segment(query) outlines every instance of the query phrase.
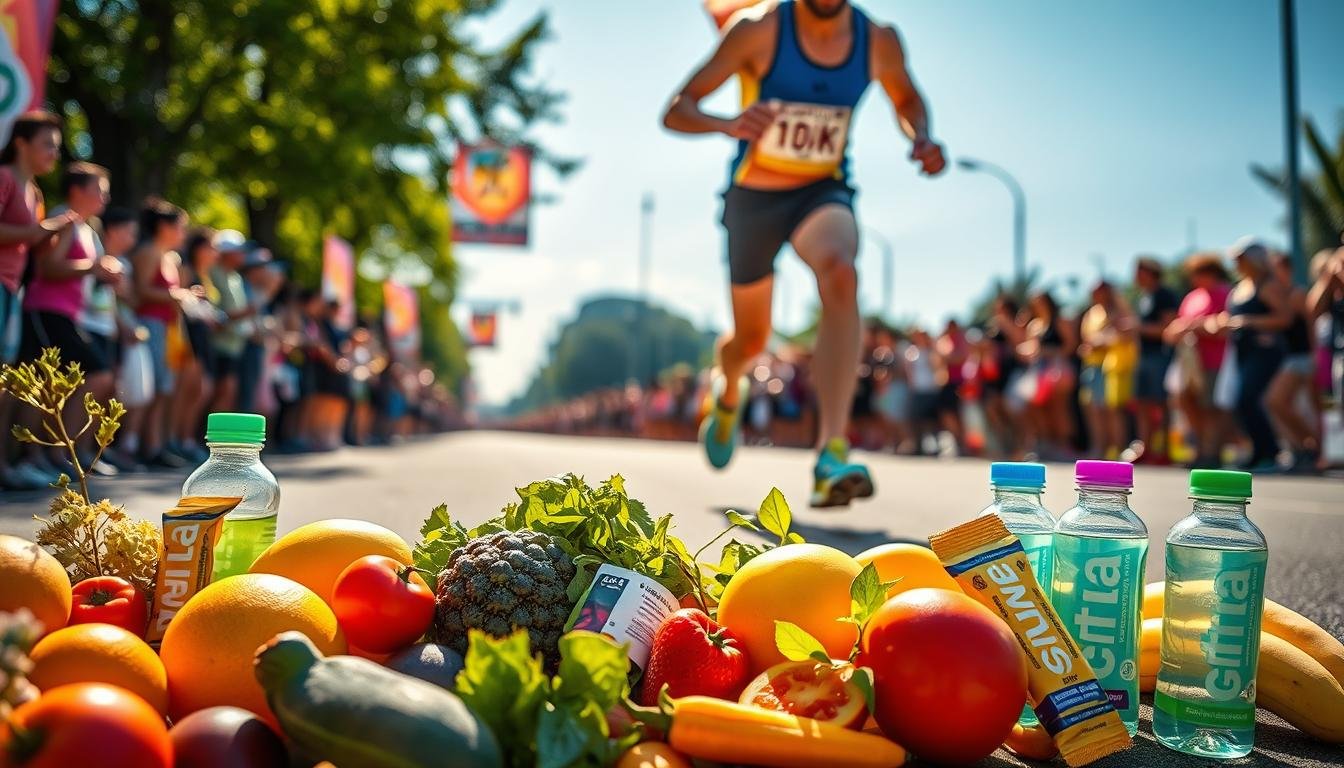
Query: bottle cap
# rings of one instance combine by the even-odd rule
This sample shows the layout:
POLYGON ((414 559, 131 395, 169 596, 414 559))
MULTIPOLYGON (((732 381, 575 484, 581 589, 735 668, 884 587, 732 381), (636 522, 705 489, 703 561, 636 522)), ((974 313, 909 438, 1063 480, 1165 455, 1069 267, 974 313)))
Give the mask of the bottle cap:
POLYGON ((1133 488, 1133 465, 1127 462, 1092 460, 1078 460, 1075 465, 1075 477, 1078 485, 1099 486, 1128 489, 1133 488))
POLYGON ((1250 473, 1238 471, 1218 470, 1192 470, 1189 479, 1189 491, 1191 496, 1197 498, 1222 499, 1249 499, 1252 495, 1252 477, 1250 473))
POLYGON ((266 419, 262 414, 216 412, 208 415, 205 439, 209 443, 263 444, 265 440, 266 419))
POLYGON ((1045 484, 1045 466, 1039 463, 1021 462, 993 462, 990 468, 990 481, 992 486, 1006 488, 1017 488, 1037 490, 1042 489, 1045 484))

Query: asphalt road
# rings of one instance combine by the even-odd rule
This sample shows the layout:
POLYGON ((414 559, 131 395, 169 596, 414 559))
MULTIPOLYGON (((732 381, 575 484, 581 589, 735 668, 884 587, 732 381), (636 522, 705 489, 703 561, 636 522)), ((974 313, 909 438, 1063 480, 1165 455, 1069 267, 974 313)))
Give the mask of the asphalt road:
MULTIPOLYGON (((450 513, 469 525, 490 517, 515 496, 512 489, 538 478, 574 471, 594 481, 615 473, 625 476, 630 494, 644 501, 653 514, 674 513, 677 533, 694 549, 723 529, 723 509, 753 511, 772 486, 778 486, 792 502, 796 528, 809 540, 856 553, 882 542, 904 540, 925 543, 928 534, 970 519, 988 503, 987 466, 983 461, 871 457, 879 497, 843 513, 808 511, 806 502, 812 457, 807 451, 744 449, 727 473, 710 473, 693 445, 624 440, 580 439, 500 433, 460 433, 387 448, 347 449, 330 454, 267 457, 282 486, 281 532, 324 517, 356 517, 377 521, 414 542, 422 519, 435 504, 447 502, 450 513)), ((1251 515, 1270 541, 1267 595, 1316 621, 1340 638, 1344 633, 1344 480, 1319 478, 1256 478, 1251 515)), ((1261 713, 1256 752, 1233 766, 1344 766, 1344 749, 1316 744, 1268 713, 1261 713)), ((1152 531, 1152 552, 1159 553, 1166 530, 1189 511, 1184 472, 1174 469, 1138 468, 1132 505, 1152 531)), ((122 504, 133 514, 155 519, 177 499, 183 475, 154 474, 97 482, 94 491, 122 504)), ((1168 751, 1152 742, 1147 706, 1135 748, 1095 765, 1161 767, 1216 765, 1168 751)), ((0 494, 0 532, 32 537, 48 494, 0 494)), ((1053 464, 1047 472, 1046 506, 1057 514, 1074 503, 1070 466, 1053 464)), ((1024 765, 1002 753, 984 761, 987 767, 1024 765)), ((1148 580, 1162 578, 1162 557, 1149 557, 1148 580)))

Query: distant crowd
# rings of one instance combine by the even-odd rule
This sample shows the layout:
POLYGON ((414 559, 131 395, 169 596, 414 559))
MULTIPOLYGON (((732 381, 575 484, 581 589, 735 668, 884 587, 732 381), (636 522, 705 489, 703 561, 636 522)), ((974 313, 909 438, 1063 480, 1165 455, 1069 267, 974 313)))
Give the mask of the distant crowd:
MULTIPOLYGON (((1130 287, 1102 280, 1093 286, 1088 304, 1075 313, 1065 312, 1050 291, 1035 292, 1024 304, 1005 294, 996 299, 990 319, 968 328, 952 320, 937 334, 918 327, 899 329, 874 321, 865 328, 850 440, 857 446, 906 454, 968 455, 1059 460, 1088 456, 1156 464, 1179 463, 1197 467, 1237 466, 1259 472, 1315 473, 1344 453, 1344 248, 1315 254, 1306 285, 1295 282, 1290 258, 1254 240, 1242 240, 1225 253, 1199 252, 1184 261, 1177 279, 1155 258, 1138 258, 1130 287)), ((517 425, 532 430, 692 440, 702 412, 710 372, 679 371, 650 384, 601 391, 527 415, 517 425)), ((743 423, 747 442, 804 446, 811 445, 816 406, 808 382, 809 353, 787 343, 762 356, 752 374, 743 423)))
MULTIPOLYGON (((311 288, 297 285, 267 247, 234 231, 192 226, 185 210, 159 197, 147 198, 138 210, 108 206, 110 181, 107 169, 85 162, 66 163, 59 178, 60 205, 48 209, 34 179, 56 172, 61 158, 61 123, 54 114, 29 112, 18 119, 0 158, 0 362, 34 362, 49 346, 60 349, 62 361, 78 363, 86 376, 86 389, 100 400, 115 396, 128 407, 115 443, 91 469, 103 475, 194 466, 204 460, 203 422, 206 412, 239 411, 267 414, 272 451, 329 451, 341 445, 394 441, 411 433, 457 427, 462 417, 457 402, 422 364, 390 355, 381 322, 359 320, 349 327, 339 321, 340 306, 311 288)), ((40 489, 71 468, 61 452, 5 440, 0 451, 0 487, 13 490, 40 489)), ((15 423, 38 430, 35 413, 0 394, 0 434, 8 435, 15 423)), ((81 449, 91 459, 94 446, 86 443, 81 449)))

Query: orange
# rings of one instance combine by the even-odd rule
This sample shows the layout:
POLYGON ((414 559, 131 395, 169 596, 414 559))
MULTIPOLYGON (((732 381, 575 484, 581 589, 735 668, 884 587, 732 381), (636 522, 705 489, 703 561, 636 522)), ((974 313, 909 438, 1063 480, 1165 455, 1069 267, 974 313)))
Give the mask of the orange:
POLYGON ((411 549, 403 539, 391 530, 367 521, 348 519, 329 519, 306 524, 279 538, 259 556, 249 569, 250 573, 269 573, 284 576, 300 583, 317 593, 327 604, 331 604, 334 583, 342 571, 355 560, 367 555, 379 555, 391 557, 404 564, 411 564, 411 549))
POLYGON ((325 655, 344 654, 347 647, 332 610, 312 591, 291 579, 269 574, 241 574, 212 583, 189 600, 169 624, 159 652, 167 672, 171 715, 175 720, 203 708, 225 705, 247 709, 277 726, 252 667, 257 649, 281 631, 295 630, 304 633, 325 655))
POLYGON ((0 592, 0 612, 11 612, 25 607, 43 624, 44 632, 51 632, 66 626, 71 610, 71 583, 65 570, 55 558, 39 545, 15 536, 0 535, 0 584, 4 585, 0 592))
POLYGON ((946 572, 937 556, 928 547, 907 543, 889 543, 872 548, 856 556, 856 561, 862 566, 874 563, 881 581, 886 582, 900 580, 887 591, 888 599, 909 590, 920 588, 937 588, 961 592, 960 587, 946 572))
POLYGON ((120 687, 137 695, 162 715, 168 712, 168 690, 164 665, 147 643, 127 630, 110 624, 92 623, 71 626, 53 632, 35 645, 30 655, 34 665, 29 678, 43 692, 64 685, 78 683, 101 683, 120 687))
POLYGON ((771 550, 750 561, 735 574, 722 594, 717 617, 720 624, 729 628, 741 639, 755 674, 785 660, 775 644, 776 621, 787 621, 797 625, 817 639, 833 659, 847 659, 857 639, 857 626, 840 620, 851 614, 850 587, 862 568, 851 556, 837 549, 815 544, 790 544, 771 550))

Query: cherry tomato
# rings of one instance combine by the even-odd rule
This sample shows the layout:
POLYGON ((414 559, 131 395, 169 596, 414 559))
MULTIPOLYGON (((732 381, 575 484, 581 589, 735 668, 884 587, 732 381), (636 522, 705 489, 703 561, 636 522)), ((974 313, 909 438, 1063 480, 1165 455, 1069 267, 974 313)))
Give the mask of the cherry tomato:
POLYGON ((410 645, 423 635, 433 619, 435 607, 435 595, 417 570, 390 557, 371 555, 356 560, 339 575, 334 586, 332 608, 350 644, 366 651, 378 654, 392 653, 410 645))
POLYGON ((85 579, 74 586, 72 592, 72 609, 68 624, 101 623, 112 624, 127 630, 138 637, 144 637, 147 626, 147 604, 144 594, 135 586, 126 580, 115 576, 102 576, 85 579))
POLYGON ((56 687, 14 710, 7 727, 0 724, 0 766, 7 768, 65 768, 90 764, 90 754, 96 754, 99 768, 173 768, 171 739, 161 716, 146 702, 122 688, 94 683, 79 683, 56 687))

